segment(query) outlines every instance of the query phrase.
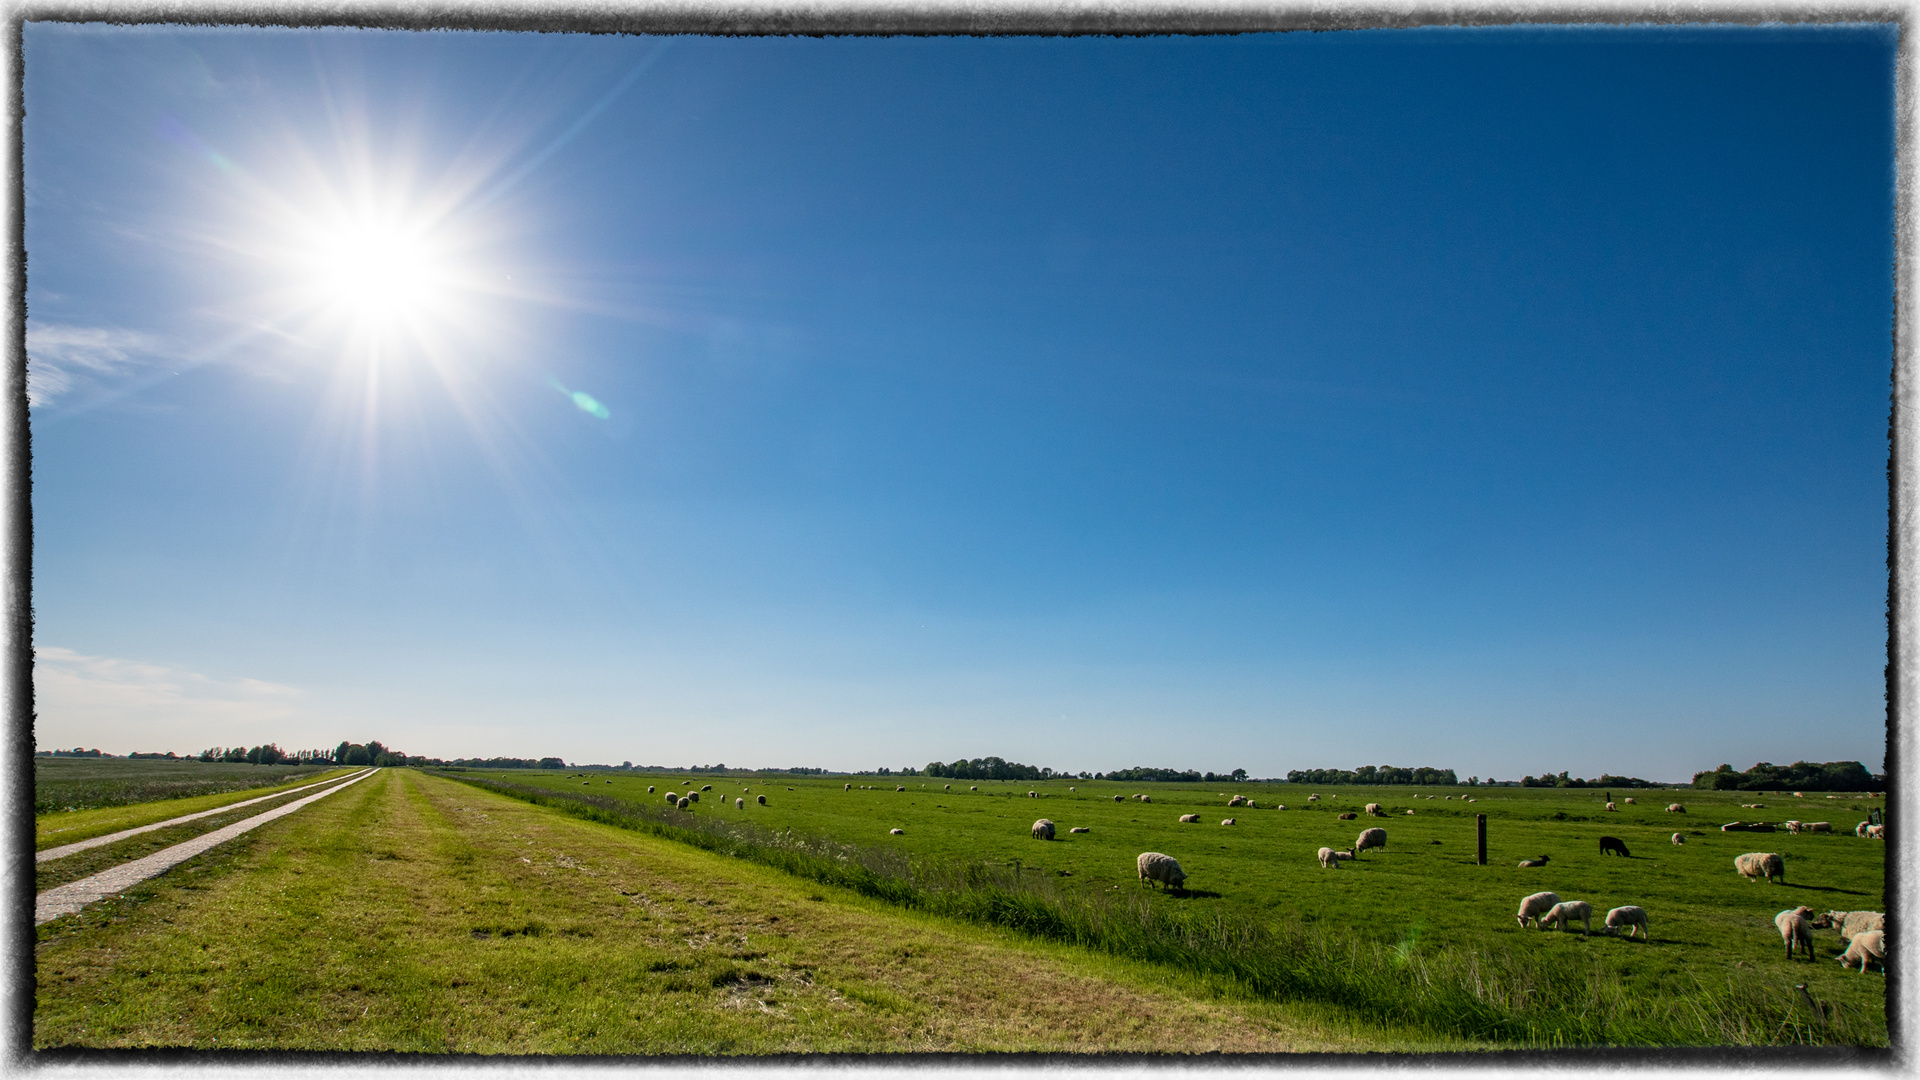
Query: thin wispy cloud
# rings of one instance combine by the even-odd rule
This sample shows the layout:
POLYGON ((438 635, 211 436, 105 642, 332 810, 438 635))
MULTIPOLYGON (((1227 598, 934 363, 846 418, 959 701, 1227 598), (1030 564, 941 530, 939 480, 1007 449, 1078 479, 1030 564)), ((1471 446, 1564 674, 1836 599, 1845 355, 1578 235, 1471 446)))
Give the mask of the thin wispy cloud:
POLYGON ((247 739, 286 739, 279 723, 292 717, 302 692, 296 688, 255 678, 211 676, 172 665, 139 660, 87 655, 64 647, 36 646, 34 672, 36 740, 43 747, 77 745, 112 747, 118 752, 143 748, 159 739, 174 749, 189 749, 173 743, 232 743, 247 739))
POLYGON ((113 381, 152 364, 171 359, 170 350, 154 335, 112 327, 93 327, 31 322, 27 331, 29 404, 38 409, 82 386, 113 381))

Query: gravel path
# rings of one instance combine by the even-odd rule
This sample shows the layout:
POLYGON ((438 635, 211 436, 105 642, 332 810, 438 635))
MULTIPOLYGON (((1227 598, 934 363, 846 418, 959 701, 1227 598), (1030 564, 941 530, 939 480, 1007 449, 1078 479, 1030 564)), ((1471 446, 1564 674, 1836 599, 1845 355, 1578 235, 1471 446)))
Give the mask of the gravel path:
POLYGON ((301 791, 339 782, 343 778, 337 777, 322 782, 218 807, 57 847, 36 852, 36 863, 42 863, 115 842, 138 834, 169 827, 278 798, 301 791))
POLYGON ((145 881, 217 845, 344 789, 374 774, 375 770, 369 770, 324 790, 182 843, 80 880, 49 889, 36 897, 35 922, 37 926, 64 915, 78 912, 86 905, 145 881))

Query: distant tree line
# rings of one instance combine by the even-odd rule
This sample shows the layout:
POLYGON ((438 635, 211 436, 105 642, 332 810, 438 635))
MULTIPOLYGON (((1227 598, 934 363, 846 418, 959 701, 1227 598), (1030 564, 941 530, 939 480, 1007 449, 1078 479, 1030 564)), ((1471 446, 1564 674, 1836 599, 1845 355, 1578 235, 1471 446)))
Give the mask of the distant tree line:
POLYGON ((1388 765, 1364 766, 1352 771, 1332 769, 1291 770, 1287 775, 1288 782, 1321 785, 1339 785, 1343 784, 1376 786, 1393 785, 1422 785, 1453 786, 1459 783, 1454 770, 1428 767, 1405 768, 1388 765))
POLYGON ((1565 770, 1555 775, 1543 774, 1539 777, 1525 776, 1520 780, 1521 787, 1592 788, 1649 788, 1667 786, 1660 783, 1637 778, 1617 776, 1612 774, 1603 774, 1598 778, 1590 780, 1569 776, 1565 770))
POLYGON ((1808 790, 1823 791, 1884 791, 1886 786, 1886 776, 1872 774, 1858 761, 1815 763, 1800 761, 1786 767, 1762 762, 1743 772, 1733 771, 1729 764, 1722 764, 1716 769, 1695 774, 1691 785, 1696 789, 1758 791, 1808 790))
MULTIPOLYGON (((332 751, 318 750, 285 751, 273 743, 251 746, 213 747, 201 752, 196 759, 202 762, 223 762, 230 763, 308 765, 333 763, 335 759, 332 751)), ((174 754, 147 753, 134 753, 130 757, 156 759, 174 759, 174 754)))
POLYGON ((1236 769, 1227 774, 1142 766, 1095 774, 1090 778, 1130 782, 1234 782, 1244 780, 1247 774, 1245 769, 1236 769))
POLYGON ((59 749, 48 751, 37 751, 35 756, 64 757, 85 757, 96 758, 105 756, 110 757, 115 755, 103 755, 101 751, 96 748, 90 749, 83 749, 78 747, 68 750, 59 749))
MULTIPOLYGON (((925 776, 940 778, 975 780, 1035 780, 1051 778, 1056 775, 1051 768, 1038 767, 1007 761, 997 755, 973 759, 960 759, 950 763, 931 762, 925 769, 925 776)), ((915 770, 902 770, 902 775, 913 775, 915 770)), ((879 775, 888 775, 890 770, 880 769, 879 775)))

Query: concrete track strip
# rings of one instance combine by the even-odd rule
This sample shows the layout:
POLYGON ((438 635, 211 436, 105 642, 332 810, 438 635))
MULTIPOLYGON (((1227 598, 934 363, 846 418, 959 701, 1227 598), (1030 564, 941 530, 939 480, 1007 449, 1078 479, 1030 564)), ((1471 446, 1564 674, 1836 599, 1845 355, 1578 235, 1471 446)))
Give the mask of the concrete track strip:
POLYGON ((289 804, 272 809, 215 831, 83 879, 53 888, 36 896, 35 925, 40 925, 64 915, 78 912, 88 904, 117 893, 155 876, 217 845, 344 789, 375 773, 374 769, 289 804))
POLYGON ((61 846, 36 852, 36 863, 43 863, 150 831, 174 826, 202 818, 219 814, 318 787, 339 782, 348 777, 336 777, 324 781, 210 809, 61 846))

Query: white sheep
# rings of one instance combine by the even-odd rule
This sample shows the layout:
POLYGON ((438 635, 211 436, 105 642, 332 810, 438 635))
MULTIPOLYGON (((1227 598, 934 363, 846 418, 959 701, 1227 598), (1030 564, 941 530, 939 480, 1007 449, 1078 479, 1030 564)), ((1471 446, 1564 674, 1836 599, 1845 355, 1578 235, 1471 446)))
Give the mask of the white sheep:
POLYGON ((1863 838, 1867 836, 1867 831, 1870 826, 1870 822, 1863 820, 1857 824, 1854 831, 1856 836, 1863 838))
POLYGON ((1666 808, 1666 812, 1675 813, 1684 813, 1685 809, 1683 805, 1678 803, 1671 803, 1666 808))
POLYGON ((1802 830, 1811 833, 1832 833, 1832 827, 1830 822, 1821 821, 1817 822, 1803 823, 1802 830))
POLYGON ((1408 816, 1413 816, 1415 812, 1413 809, 1409 809, 1404 812, 1408 816))
POLYGON ((745 803, 744 798, 737 797, 734 801, 736 805, 736 809, 744 809, 745 803))
POLYGON ((1080 834, 1090 833, 1090 827, 1074 827, 1069 830, 1069 833, 1080 834))
POLYGON ((1884 931, 1875 930, 1863 932, 1854 937, 1846 950, 1838 959, 1843 967, 1858 967, 1863 974, 1869 962, 1878 963, 1884 973, 1885 967, 1886 944, 1884 931))
POLYGON ((1307 801, 1312 802, 1319 801, 1319 794, 1310 794, 1307 801))
POLYGON ((1199 823, 1199 814, 1191 813, 1178 816, 1181 823, 1199 823))
POLYGON ((647 793, 654 794, 656 790, 655 786, 650 785, 647 789, 647 793))
POLYGON ((1627 797, 1623 800, 1625 804, 1632 805, 1636 803, 1636 799, 1632 797, 1627 797))
POLYGON ((1224 826, 1231 826, 1236 825, 1236 819, 1230 817, 1222 820, 1221 825, 1224 826))
POLYGON ((1591 936, 1591 905, 1584 901, 1567 901, 1555 904, 1540 920, 1540 929, 1544 930, 1551 926, 1564 930, 1570 920, 1583 921, 1585 936, 1591 936))
POLYGON ((1801 947, 1809 960, 1813 959, 1811 908, 1801 906, 1780 912, 1776 915, 1775 922, 1786 946, 1787 959, 1792 960, 1796 945, 1801 947))
POLYGON ((1077 791, 1077 787, 1070 786, 1068 792, 1073 793, 1077 791))
POLYGON ((670 804, 675 804, 679 801, 680 797, 676 792, 669 791, 664 794, 664 800, 670 804))
POLYGON ((1885 929, 1885 917, 1883 913, 1867 911, 1858 911, 1848 912, 1830 911, 1813 920, 1816 927, 1832 926, 1838 929, 1843 940, 1849 940, 1859 933, 1885 929))
POLYGON ((766 805, 766 795, 757 795, 756 800, 757 804, 762 805, 766 805))
POLYGON ((1124 796, 1118 795, 1114 795, 1112 800, 1118 803, 1124 801, 1124 796))
POLYGON ((709 785, 703 785, 700 790, 703 792, 708 792, 712 790, 712 785, 708 784, 709 785))
POLYGON ((890 835, 904 835, 904 830, 900 828, 892 828, 890 831, 890 835))
POLYGON ((844 790, 851 791, 852 787, 851 783, 846 783, 844 786, 844 790))
POLYGON ((1538 892, 1523 899, 1516 916, 1522 929, 1532 923, 1537 923, 1541 916, 1549 911, 1560 902, 1559 897, 1553 892, 1538 892))
POLYGON ((1031 830, 1033 838, 1050 841, 1055 838, 1055 823, 1049 819, 1041 818, 1034 822, 1031 830))
POLYGON ((1684 836, 1678 832, 1672 833, 1672 843, 1676 846, 1684 845, 1685 841, 1684 836))
POLYGON ((1756 880, 1764 876, 1771 882, 1776 876, 1784 884, 1784 861, 1781 855, 1774 853, 1744 853, 1735 858, 1736 871, 1750 880, 1756 880))
POLYGON ((1144 803, 1151 803, 1151 795, 1143 794, 1139 796, 1139 800, 1144 803))
POLYGON ((1644 909, 1633 904, 1612 909, 1605 916, 1604 925, 1609 934, 1616 934, 1624 927, 1628 938, 1632 937, 1636 927, 1644 941, 1648 938, 1648 917, 1644 909))
POLYGON ((1783 825, 1790 834, 1797 834, 1801 832, 1805 826, 1799 820, 1788 820, 1783 825))
POLYGON ((1616 804, 1610 801, 1605 804, 1605 810, 1609 812, 1617 812, 1616 804))
POLYGON ((1238 807, 1246 804, 1246 800, 1244 796, 1236 794, 1229 799, 1227 805, 1230 807, 1238 807))
POLYGON ((1376 827, 1366 829, 1361 832, 1353 848, 1356 854, 1360 851, 1372 848, 1384 848, 1387 838, 1385 829, 1376 827))
POLYGON ((688 810, 691 804, 691 796, 681 796, 675 805, 679 810, 688 810))
POLYGON ((1867 831, 1867 837, 1873 839, 1879 839, 1884 840, 1886 837, 1886 826, 1882 824, 1870 825, 1867 831))
POLYGON ((1284 811, 1288 808, 1284 804, 1280 804, 1275 807, 1279 811, 1284 811))
POLYGON ((1027 797, 1032 798, 1037 798, 1037 792, 1031 790, 1027 793, 1027 797))
POLYGON ((1371 816, 1381 816, 1383 812, 1380 804, 1376 803, 1367 803, 1364 808, 1364 812, 1371 816))
POLYGON ((1144 883, 1155 883, 1177 889, 1183 887, 1186 876, 1177 861, 1168 855, 1156 852, 1146 852, 1137 856, 1137 869, 1140 880, 1144 883))
POLYGON ((1356 855, 1350 850, 1343 851, 1327 847, 1321 847, 1318 852, 1318 860, 1323 868, 1337 869, 1340 862, 1353 859, 1356 855))
POLYGON ((977 785, 970 785, 969 790, 972 791, 977 792, 978 788, 977 785))

